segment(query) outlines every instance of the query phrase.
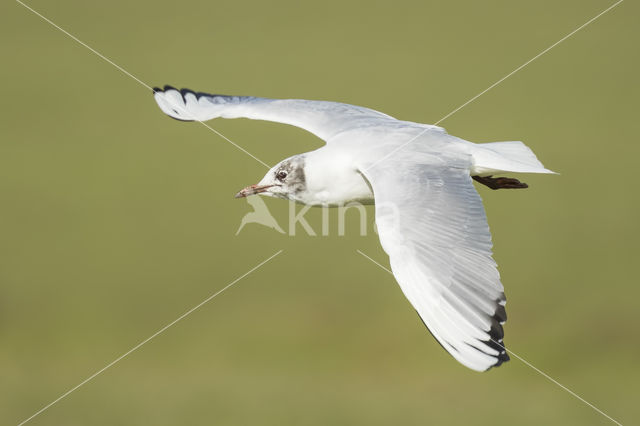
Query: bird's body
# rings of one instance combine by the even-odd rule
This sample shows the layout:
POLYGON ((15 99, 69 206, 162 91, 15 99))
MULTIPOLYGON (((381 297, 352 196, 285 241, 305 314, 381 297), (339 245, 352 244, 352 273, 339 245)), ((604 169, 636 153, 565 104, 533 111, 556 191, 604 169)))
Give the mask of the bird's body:
MULTIPOLYGON (((374 195, 369 184, 360 169, 367 164, 361 153, 362 146, 366 146, 368 141, 376 141, 375 129, 364 132, 346 132, 336 137, 333 142, 313 151, 295 157, 303 157, 305 175, 313 175, 307 181, 307 191, 293 194, 293 199, 304 204, 331 206, 343 205, 352 202, 360 202, 364 204, 374 204, 374 195)), ((399 130, 386 135, 387 141, 384 147, 371 146, 371 150, 379 149, 377 161, 383 160, 385 155, 392 156, 396 154, 401 157, 405 153, 399 152, 412 137, 411 157, 419 154, 445 156, 469 160, 468 168, 470 176, 484 176, 510 172, 544 173, 549 171, 535 164, 518 163, 498 151, 506 144, 518 144, 525 154, 530 153, 523 144, 516 142, 500 142, 501 146, 495 151, 496 144, 475 144, 447 134, 441 128, 418 127, 399 130)), ((375 160, 369 164, 375 165, 375 160)))
POLYGON ((324 101, 284 100, 204 94, 185 90, 179 91, 167 86, 164 90, 154 89, 156 100, 163 111, 174 118, 187 121, 242 117, 280 122, 301 127, 325 140, 326 145, 316 150, 285 159, 269 170, 260 182, 239 192, 238 197, 260 194, 293 200, 304 204, 328 206, 343 205, 354 201, 376 205, 376 222, 382 246, 389 255, 393 272, 404 293, 433 335, 448 352, 464 365, 475 370, 484 371, 509 359, 502 342, 506 300, 495 263, 491 256, 491 237, 481 200, 472 183, 472 178, 494 189, 527 187, 516 179, 490 177, 505 172, 528 173, 554 173, 544 168, 530 149, 520 142, 502 142, 475 144, 448 134, 440 127, 398 120, 379 112, 356 106, 324 101))

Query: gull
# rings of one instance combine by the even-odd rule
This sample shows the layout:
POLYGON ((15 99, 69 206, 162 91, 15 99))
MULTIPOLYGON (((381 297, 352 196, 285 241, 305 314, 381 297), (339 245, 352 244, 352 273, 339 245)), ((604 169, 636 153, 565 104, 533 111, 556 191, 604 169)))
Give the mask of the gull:
POLYGON ((431 333, 444 349, 458 361, 472 370, 484 371, 510 360, 503 341, 506 318, 504 289, 492 253, 491 235, 481 198, 474 188, 473 180, 494 189, 511 189, 526 188, 526 184, 514 178, 494 176, 512 173, 554 173, 544 167, 529 148, 519 141, 476 144, 448 134, 442 127, 399 120, 369 108, 334 102, 210 94, 166 86, 154 89, 154 97, 161 110, 172 118, 185 121, 204 121, 216 118, 245 118, 283 123, 305 129, 327 143, 317 150, 292 156, 274 165, 257 184, 246 187, 236 194, 237 198, 258 194, 286 199, 313 206, 338 206, 353 202, 375 205, 376 223, 381 244, 389 259, 392 272, 406 297, 431 333))

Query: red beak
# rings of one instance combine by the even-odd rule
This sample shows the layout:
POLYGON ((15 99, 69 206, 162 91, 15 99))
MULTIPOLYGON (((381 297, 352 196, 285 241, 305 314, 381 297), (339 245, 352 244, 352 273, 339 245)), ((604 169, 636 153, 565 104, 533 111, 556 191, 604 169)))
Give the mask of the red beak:
POLYGON ((264 185, 260 186, 256 184, 247 187, 238 192, 235 196, 235 198, 245 198, 245 197, 261 193, 266 191, 266 190, 275 185, 264 185))

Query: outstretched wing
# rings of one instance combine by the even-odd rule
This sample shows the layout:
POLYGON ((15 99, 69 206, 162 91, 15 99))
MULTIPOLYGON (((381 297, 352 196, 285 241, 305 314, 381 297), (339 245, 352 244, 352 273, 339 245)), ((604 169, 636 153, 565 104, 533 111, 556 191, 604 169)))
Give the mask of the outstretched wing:
POLYGON ((289 99, 273 99, 243 96, 231 96, 194 92, 188 89, 178 90, 170 86, 165 86, 164 89, 154 88, 154 98, 163 112, 176 119, 186 121, 204 121, 216 118, 245 118, 278 122, 302 128, 327 141, 337 134, 354 128, 374 125, 382 121, 397 121, 393 118, 380 112, 362 107, 335 102, 289 99))
POLYGON ((492 258, 492 245, 490 232, 481 199, 473 186, 469 173, 470 159, 462 156, 445 160, 440 156, 415 152, 392 157, 369 168, 363 165, 360 169, 372 185, 376 207, 376 220, 381 244, 389 256, 393 272, 404 293, 433 335, 450 354, 465 366, 478 371, 484 371, 509 359, 502 343, 506 301, 496 264, 492 258))

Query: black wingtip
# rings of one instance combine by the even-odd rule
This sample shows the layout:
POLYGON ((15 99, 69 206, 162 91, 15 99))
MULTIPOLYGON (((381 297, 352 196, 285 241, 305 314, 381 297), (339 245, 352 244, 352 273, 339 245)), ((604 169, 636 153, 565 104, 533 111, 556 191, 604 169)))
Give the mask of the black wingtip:
POLYGON ((496 322, 493 322, 489 331, 489 335, 492 340, 497 341, 501 341, 504 337, 504 331, 503 327, 500 323, 496 322))
POLYGON ((484 341, 485 344, 498 352, 496 364, 489 368, 498 367, 511 359, 508 354, 503 341, 504 333, 503 325, 507 318, 505 307, 499 302, 492 318, 492 324, 488 334, 490 338, 488 341, 484 341))
POLYGON ((185 96, 188 94, 192 94, 199 100, 202 96, 213 97, 232 97, 228 95, 218 94, 213 94, 205 92, 190 90, 192 89, 184 88, 178 89, 173 86, 169 85, 165 85, 162 89, 158 87, 154 87, 152 90, 154 94, 157 93, 161 93, 166 92, 172 90, 178 91, 186 102, 185 96))
MULTIPOLYGON (((505 362, 509 361, 510 358, 504 345, 503 340, 504 333, 502 325, 496 321, 492 326, 489 332, 490 339, 486 341, 482 341, 485 345, 497 351, 499 355, 490 355, 496 358, 496 363, 487 368, 486 372, 492 368, 501 366, 505 362)), ((426 328, 436 341, 446 352, 450 352, 435 336, 418 313, 418 316, 426 328)), ((488 355, 489 355, 485 352, 475 346, 466 344, 488 355)), ((454 346, 449 343, 453 350, 457 350, 454 346)), ((506 320, 506 314, 504 316, 506 320)))
POLYGON ((507 350, 502 339, 496 340, 490 339, 492 340, 484 341, 482 342, 494 350, 498 351, 498 355, 496 356, 497 362, 493 365, 487 369, 487 371, 492 368, 501 366, 505 362, 510 360, 507 350))
POLYGON ((211 94, 206 92, 198 91, 194 91, 190 89, 186 88, 183 88, 179 90, 184 99, 187 94, 193 94, 198 100, 202 97, 204 96, 215 97, 221 96, 223 97, 227 97, 227 95, 215 94, 211 94))
POLYGON ((493 318, 501 323, 503 323, 507 321, 507 316, 506 311, 504 305, 500 304, 498 300, 498 305, 494 313, 493 318))
POLYGON ((499 361, 490 368, 492 368, 501 366, 504 363, 510 361, 510 358, 507 352, 505 351, 504 353, 499 355, 498 360, 499 361))
POLYGON ((179 91, 183 97, 183 98, 188 94, 192 94, 196 95, 196 93, 195 92, 191 90, 186 88, 183 88, 179 90, 179 91))

